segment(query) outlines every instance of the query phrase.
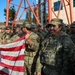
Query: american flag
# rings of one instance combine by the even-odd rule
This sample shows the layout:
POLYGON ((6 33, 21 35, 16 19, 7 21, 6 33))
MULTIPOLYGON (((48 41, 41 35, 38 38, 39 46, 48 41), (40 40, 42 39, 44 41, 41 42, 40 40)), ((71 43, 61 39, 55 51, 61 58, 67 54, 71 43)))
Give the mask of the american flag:
POLYGON ((3 45, 0 45, 0 75, 24 75, 24 58, 25 44, 25 39, 22 38, 24 37, 21 38, 18 40, 12 43, 7 44, 3 45))

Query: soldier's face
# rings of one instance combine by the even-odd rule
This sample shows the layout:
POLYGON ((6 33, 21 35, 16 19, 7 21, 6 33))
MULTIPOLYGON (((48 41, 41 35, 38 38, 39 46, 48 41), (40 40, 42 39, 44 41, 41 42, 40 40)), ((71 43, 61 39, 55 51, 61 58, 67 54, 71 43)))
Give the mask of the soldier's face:
POLYGON ((16 28, 16 30, 15 30, 17 33, 20 32, 21 29, 20 28, 16 28))
POLYGON ((50 33, 55 36, 57 36, 59 33, 61 29, 62 28, 57 25, 51 25, 49 29, 50 33))
POLYGON ((27 30, 26 28, 22 28, 23 32, 25 32, 26 34, 27 30))

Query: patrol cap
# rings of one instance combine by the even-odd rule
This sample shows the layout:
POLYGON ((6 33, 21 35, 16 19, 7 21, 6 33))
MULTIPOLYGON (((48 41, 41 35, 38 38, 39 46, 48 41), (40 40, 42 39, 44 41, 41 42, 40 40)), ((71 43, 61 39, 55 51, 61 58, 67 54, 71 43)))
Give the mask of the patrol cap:
POLYGON ((31 30, 32 29, 38 28, 38 25, 34 24, 32 24, 31 26, 31 30))
POLYGON ((8 30, 13 28, 9 25, 8 26, 7 25, 5 29, 8 30))
POLYGON ((64 24, 62 19, 53 18, 50 23, 50 24, 47 25, 63 25, 64 24))
POLYGON ((70 26, 71 28, 75 28, 75 20, 70 26))
POLYGON ((17 26, 16 24, 14 28, 16 29, 17 28, 21 28, 21 24, 17 24, 17 26))
POLYGON ((23 23, 23 26, 22 27, 26 28, 31 29, 31 24, 29 23, 23 23))

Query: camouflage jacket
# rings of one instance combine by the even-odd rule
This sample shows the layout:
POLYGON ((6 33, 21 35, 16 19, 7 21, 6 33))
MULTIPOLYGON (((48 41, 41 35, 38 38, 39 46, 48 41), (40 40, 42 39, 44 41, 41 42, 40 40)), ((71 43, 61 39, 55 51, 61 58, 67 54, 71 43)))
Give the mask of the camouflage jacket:
POLYGON ((69 36, 70 35, 68 35, 65 33, 61 31, 58 37, 54 38, 51 36, 47 37, 44 41, 43 43, 43 47, 40 54, 41 56, 40 55, 41 61, 41 63, 44 64, 55 66, 56 74, 57 75, 74 75, 74 65, 73 67, 75 58, 74 56, 75 54, 74 52, 75 48, 74 44, 71 40, 69 36))
POLYGON ((70 36, 72 40, 74 43, 75 45, 75 34, 70 34, 70 36))
POLYGON ((4 33, 1 38, 1 44, 6 44, 10 42, 11 34, 8 34, 4 33), (4 40, 6 41, 2 43, 2 40, 4 40))
POLYGON ((39 37, 36 33, 32 32, 30 34, 30 38, 32 41, 32 45, 31 47, 26 39, 26 44, 25 57, 24 62, 25 60, 25 65, 28 65, 28 68, 30 66, 32 67, 28 69, 32 69, 31 70, 33 74, 33 70, 35 72, 36 69, 36 72, 41 70, 40 66, 40 62, 38 56, 38 51, 40 42, 40 38, 39 37))

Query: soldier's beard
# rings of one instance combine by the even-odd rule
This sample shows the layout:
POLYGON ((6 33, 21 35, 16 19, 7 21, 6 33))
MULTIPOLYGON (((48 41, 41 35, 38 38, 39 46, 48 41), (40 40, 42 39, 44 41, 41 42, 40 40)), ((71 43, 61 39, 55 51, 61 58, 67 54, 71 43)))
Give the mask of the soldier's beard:
POLYGON ((51 31, 51 35, 55 37, 57 37, 59 34, 59 32, 53 31, 51 31))

